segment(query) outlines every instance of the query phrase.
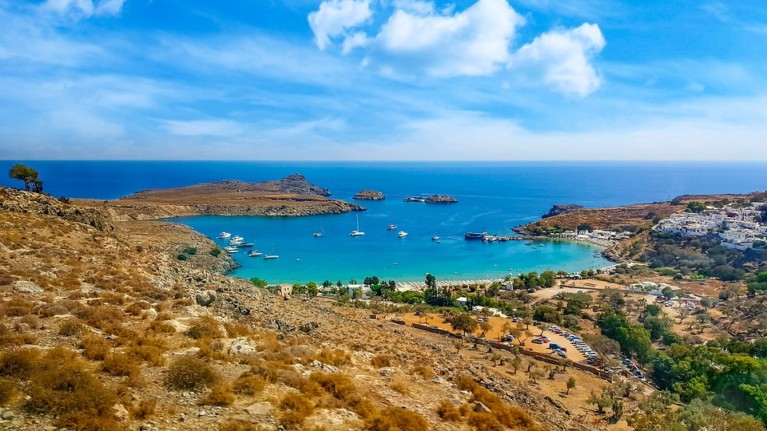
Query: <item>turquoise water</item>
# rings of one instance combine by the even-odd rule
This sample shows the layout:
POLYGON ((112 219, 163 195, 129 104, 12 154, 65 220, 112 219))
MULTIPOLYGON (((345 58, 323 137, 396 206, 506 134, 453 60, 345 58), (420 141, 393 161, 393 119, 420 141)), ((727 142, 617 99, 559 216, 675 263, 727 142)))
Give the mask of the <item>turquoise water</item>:
MULTIPOLYGON (((347 234, 356 227, 355 214, 300 218, 198 217, 173 220, 188 225, 213 238, 225 230, 255 242, 258 250, 282 256, 271 261, 239 255, 235 258, 244 266, 233 274, 244 277, 258 276, 272 282, 295 282, 360 279, 371 275, 419 282, 427 271, 442 279, 489 278, 522 271, 550 269, 571 271, 604 266, 608 263, 593 256, 594 248, 582 244, 549 242, 537 249, 520 242, 485 244, 461 239, 466 230, 510 234, 510 227, 535 221, 555 203, 573 203, 598 207, 667 200, 682 194, 741 193, 767 189, 767 163, 602 162, 392 163, 369 162, 321 163, 299 162, 163 162, 83 161, 21 161, 39 170, 47 192, 56 196, 113 199, 147 188, 168 188, 226 179, 257 181, 277 179, 299 171, 310 181, 332 190, 334 198, 349 200, 353 194, 366 187, 386 193, 387 201, 362 203, 370 210, 359 214, 364 237, 350 238, 347 234), (405 196, 436 193, 449 194, 460 200, 458 204, 441 206, 401 202, 405 196), (394 222, 410 234, 402 240, 385 227, 394 222), (324 228, 324 238, 313 238, 311 233, 324 228), (440 245, 430 241, 432 234, 442 237, 440 245)), ((0 185, 19 186, 18 182, 0 174, 0 185)), ((0 172, 6 172, 15 161, 0 161, 0 172)))

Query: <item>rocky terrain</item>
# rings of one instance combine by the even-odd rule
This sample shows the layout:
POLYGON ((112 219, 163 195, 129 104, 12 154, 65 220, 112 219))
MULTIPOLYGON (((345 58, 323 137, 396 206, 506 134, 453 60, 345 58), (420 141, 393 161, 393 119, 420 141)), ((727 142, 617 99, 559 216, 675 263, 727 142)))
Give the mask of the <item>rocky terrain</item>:
POLYGON ((384 200, 385 196, 382 192, 378 191, 370 190, 362 190, 353 196, 353 199, 358 200, 384 200))
POLYGON ((371 320, 369 311, 335 305, 331 300, 295 297, 285 301, 247 282, 222 275, 233 263, 212 241, 185 227, 160 222, 124 221, 94 207, 84 209, 41 195, 0 188, 0 317, 0 428, 32 430, 341 430, 590 430, 599 429, 568 407, 565 398, 557 400, 536 392, 536 384, 516 382, 480 354, 456 354, 455 342, 393 323, 381 315, 371 320))
POLYGON ((310 183, 301 174, 294 174, 280 180, 257 183, 250 183, 239 181, 224 181, 171 189, 145 190, 120 199, 111 201, 77 200, 76 203, 81 206, 100 209, 114 219, 123 220, 148 220, 183 216, 206 215, 231 215, 284 216, 288 217, 346 213, 352 211, 365 211, 364 207, 338 200, 327 199, 330 191, 310 183))
POLYGON ((428 204, 438 204, 457 203, 458 201, 454 197, 446 195, 433 195, 426 198, 425 202, 428 204))
POLYGON ((560 215, 569 212, 585 208, 584 206, 576 204, 554 204, 550 210, 546 214, 542 215, 543 219, 560 215))

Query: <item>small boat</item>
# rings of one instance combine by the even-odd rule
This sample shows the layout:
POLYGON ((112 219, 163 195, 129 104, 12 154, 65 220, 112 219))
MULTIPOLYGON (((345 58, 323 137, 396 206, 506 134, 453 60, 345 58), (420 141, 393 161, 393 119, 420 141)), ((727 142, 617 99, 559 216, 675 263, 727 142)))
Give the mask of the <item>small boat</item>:
POLYGON ((227 239, 231 237, 231 233, 229 233, 224 231, 220 233, 219 238, 222 239, 227 239))
POLYGON ((432 236, 431 239, 433 241, 439 241, 440 239, 440 237, 438 236, 432 236))
POLYGON ((390 224, 387 226, 387 230, 395 230, 397 229, 397 225, 395 224, 390 224))
POLYGON ((404 202, 417 202, 424 203, 426 202, 426 198, 417 196, 412 196, 410 197, 406 197, 404 200, 404 202))
POLYGON ((404 231, 399 231, 401 232, 398 232, 397 236, 400 238, 405 238, 408 234, 408 233, 404 231))
POLYGON ((233 254, 238 252, 239 251, 237 247, 231 246, 227 246, 229 247, 225 247, 224 250, 225 251, 230 254, 233 254))
POLYGON ((269 255, 265 255, 264 258, 265 260, 269 260, 278 259, 279 257, 279 255, 275 255, 271 254, 269 255))
POLYGON ((249 256, 247 257, 255 257, 262 256, 263 254, 263 253, 256 250, 250 250, 247 255, 249 256))
POLYGON ((254 243, 250 242, 244 242, 237 244, 237 247, 242 248, 252 248, 254 245, 254 243))
POLYGON ((314 238, 318 238, 323 237, 324 233, 324 229, 322 227, 321 230, 318 232, 314 232, 313 235, 314 238))
POLYGON ((349 236, 353 237, 360 236, 364 236, 365 234, 365 232, 361 231, 359 225, 359 219, 357 215, 357 228, 351 232, 350 232, 349 236))
POLYGON ((229 241, 229 245, 232 246, 238 246, 243 243, 244 239, 244 238, 239 236, 235 236, 229 241))

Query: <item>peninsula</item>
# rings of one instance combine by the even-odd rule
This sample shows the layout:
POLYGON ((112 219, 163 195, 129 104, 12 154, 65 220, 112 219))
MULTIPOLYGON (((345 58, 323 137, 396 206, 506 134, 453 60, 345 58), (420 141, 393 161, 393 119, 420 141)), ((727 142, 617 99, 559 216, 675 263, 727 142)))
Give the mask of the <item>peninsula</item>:
POLYGON ((114 218, 120 220, 142 220, 201 215, 241 216, 239 215, 289 217, 345 213, 353 211, 365 211, 364 207, 339 200, 329 199, 330 191, 308 182, 305 177, 299 174, 292 174, 280 180, 254 183, 232 180, 201 184, 178 188, 146 190, 115 200, 108 201, 86 200, 77 200, 78 205, 89 207, 97 207, 107 211, 114 218))

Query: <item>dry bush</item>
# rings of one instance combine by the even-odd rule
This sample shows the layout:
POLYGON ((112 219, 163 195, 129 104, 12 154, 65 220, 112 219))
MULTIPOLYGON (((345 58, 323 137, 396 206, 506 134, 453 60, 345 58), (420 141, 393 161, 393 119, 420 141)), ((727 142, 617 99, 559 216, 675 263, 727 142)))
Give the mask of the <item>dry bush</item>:
POLYGON ((428 421, 417 413, 400 408, 388 407, 375 416, 367 420, 368 429, 371 431, 425 431, 429 429, 428 421))
POLYGON ((43 317, 49 317, 69 314, 69 310, 61 305, 49 305, 41 308, 37 310, 37 314, 43 317))
POLYGON ((14 296, 8 301, 0 304, 0 314, 4 316, 11 317, 20 317, 25 315, 30 314, 33 309, 34 305, 33 303, 22 297, 18 296, 14 296))
POLYGON ((494 430, 495 423, 483 415, 489 415, 497 422, 501 425, 500 429, 509 428, 517 428, 532 431, 539 431, 545 429, 538 424, 524 411, 517 407, 512 407, 508 405, 498 396, 486 389, 480 386, 470 377, 466 375, 462 375, 457 379, 456 384, 460 390, 468 390, 474 395, 472 401, 481 402, 493 412, 489 414, 483 413, 469 414, 469 423, 476 427, 477 429, 494 430))
POLYGON ((127 350, 128 354, 154 366, 159 366, 163 365, 163 355, 167 350, 167 342, 163 339, 158 337, 144 336, 139 336, 141 337, 134 338, 127 350))
POLYGON ((221 425, 219 428, 219 431, 258 431, 261 429, 246 421, 240 420, 233 420, 221 425))
POLYGON ((157 403, 155 399, 148 399, 146 400, 141 400, 138 404, 131 406, 130 413, 133 418, 137 420, 145 419, 155 414, 157 403))
POLYGON ((200 401, 200 405, 227 406, 233 404, 236 398, 230 385, 224 384, 218 384, 213 386, 205 398, 200 401))
POLYGON ((351 363, 351 357, 345 350, 341 349, 335 349, 323 348, 314 358, 323 363, 334 366, 340 366, 347 365, 351 363))
POLYGON ((374 367, 379 368, 389 367, 394 363, 394 358, 390 355, 377 355, 371 359, 371 363, 374 367))
POLYGON ((79 344, 79 348, 83 349, 82 355, 86 358, 92 360, 103 361, 107 356, 111 347, 109 343, 102 337, 94 335, 90 335, 82 339, 79 344))
POLYGON ((32 334, 18 334, 10 330, 9 328, 2 324, 0 324, 0 347, 7 347, 20 346, 26 344, 34 344, 36 341, 36 337, 32 334))
POLYGON ((439 417, 444 421, 461 421, 461 414, 459 410, 451 401, 447 400, 443 400, 438 406, 436 411, 439 417))
POLYGON ((166 335, 170 335, 175 334, 176 328, 171 324, 166 322, 160 321, 154 320, 156 321, 151 322, 148 328, 150 332, 166 335))
POLYGON ((243 324, 235 323, 224 323, 224 328, 226 332, 228 338, 234 338, 246 336, 251 335, 252 333, 251 329, 247 326, 243 324))
POLYGON ((16 383, 12 380, 2 378, 4 379, 0 379, 0 405, 4 405, 10 401, 13 397, 16 391, 16 383))
POLYGON ((197 340, 205 338, 215 339, 223 337, 219 322, 213 318, 208 316, 204 316, 195 320, 185 333, 185 335, 197 340))
POLYGON ((0 376, 15 377, 15 378, 26 379, 33 373, 35 367, 41 356, 40 352, 36 349, 23 348, 14 350, 4 351, 0 357, 0 376))
POLYGON ((397 392, 403 395, 409 394, 410 390, 410 386, 407 381, 403 380, 404 379, 395 378, 390 385, 391 388, 397 392))
POLYGON ((82 335, 85 330, 84 325, 76 319, 68 319, 60 324, 58 334, 61 336, 72 337, 72 336, 76 337, 82 335))
POLYGON ((74 352, 59 346, 50 350, 37 364, 35 372, 30 375, 29 398, 23 408, 32 413, 53 415, 57 418, 56 426, 76 429, 119 429, 112 413, 111 408, 117 400, 115 393, 102 384, 87 368, 74 352))
POLYGON ((467 420, 467 423, 472 426, 475 431, 505 431, 506 429, 503 424, 500 423, 492 413, 478 412, 469 412, 467 420))
POLYGON ((317 383, 325 392, 337 399, 343 399, 347 396, 352 395, 355 390, 354 382, 348 376, 341 374, 334 374, 315 372, 310 375, 309 380, 311 382, 317 383))
POLYGON ((430 367, 421 365, 422 366, 417 366, 412 369, 411 374, 418 375, 420 375, 422 378, 427 379, 435 377, 436 375, 435 371, 430 367))
POLYGON ((233 390, 235 394, 242 395, 253 396, 263 391, 267 383, 263 378, 254 374, 250 371, 247 371, 241 375, 233 382, 233 390))
POLYGON ((315 406, 311 398, 303 394, 287 394, 278 405, 282 412, 281 417, 282 424, 290 429, 297 427, 303 424, 304 420, 313 413, 315 406))
POLYGON ((114 353, 107 356, 102 363, 102 369, 106 372, 114 376, 122 376, 129 377, 132 382, 136 382, 140 375, 139 367, 134 358, 128 355, 121 353, 114 353))
POLYGON ((36 316, 30 314, 30 315, 23 316, 19 321, 18 323, 23 323, 28 325, 30 329, 37 330, 41 329, 43 326, 41 320, 36 316))
POLYGON ((213 385, 220 378, 215 371, 209 364, 196 357, 191 355, 187 355, 177 359, 168 368, 165 383, 168 387, 178 390, 195 390, 213 385))

